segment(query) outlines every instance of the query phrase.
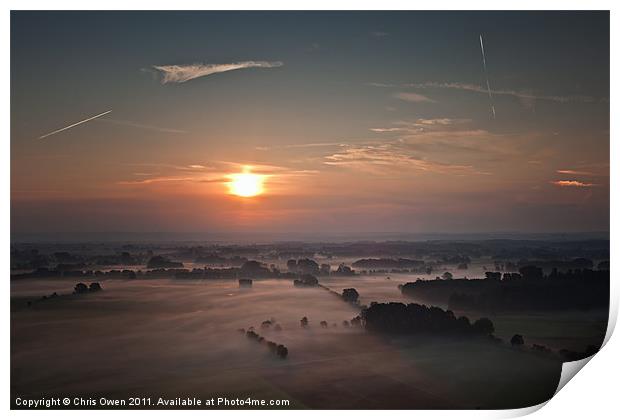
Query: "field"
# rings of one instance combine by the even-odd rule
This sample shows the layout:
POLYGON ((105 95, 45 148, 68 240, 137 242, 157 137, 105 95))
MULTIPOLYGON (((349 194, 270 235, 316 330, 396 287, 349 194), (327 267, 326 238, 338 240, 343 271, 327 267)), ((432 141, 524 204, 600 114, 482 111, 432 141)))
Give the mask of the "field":
MULTIPOLYGON (((75 281, 62 279, 12 281, 11 343, 12 395, 33 398, 44 396, 100 396, 124 398, 132 396, 216 398, 222 396, 245 398, 288 399, 292 408, 513 408, 537 404, 551 397, 558 383, 561 365, 557 359, 484 339, 456 339, 419 336, 401 337, 375 335, 358 328, 345 328, 341 323, 358 315, 359 309, 320 288, 296 288, 287 280, 257 280, 251 289, 240 289, 235 281, 123 280, 103 281, 103 292, 71 296, 75 281), (237 330, 252 326, 265 338, 288 346, 288 359, 281 360, 267 350, 265 346, 247 338, 237 330), (27 300, 54 292, 62 296, 28 305, 27 300), (269 318, 281 325, 282 330, 261 329, 261 323, 269 318), (301 328, 300 319, 305 316, 309 318, 309 328, 301 328), (318 325, 327 320, 328 329, 318 325)), ((397 289, 397 280, 377 277, 332 278, 322 283, 336 291, 355 282, 364 304, 368 301, 404 300, 397 289)), ((502 316, 497 322, 498 336, 505 338, 515 332, 534 331, 552 341, 558 332, 548 322, 541 330, 539 318, 502 316)), ((598 318, 582 317, 576 333, 591 334, 598 318)), ((563 325, 573 325, 565 315, 563 325)))

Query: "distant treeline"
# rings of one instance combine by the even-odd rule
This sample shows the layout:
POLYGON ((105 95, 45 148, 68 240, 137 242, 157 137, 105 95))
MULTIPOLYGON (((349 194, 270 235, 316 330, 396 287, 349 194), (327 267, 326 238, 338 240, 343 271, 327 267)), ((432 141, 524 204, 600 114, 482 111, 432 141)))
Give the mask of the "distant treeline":
POLYGON ((393 302, 388 303, 373 303, 368 307, 362 310, 361 315, 362 323, 367 330, 374 332, 405 334, 430 333, 443 334, 491 336, 495 330, 492 321, 487 318, 478 319, 472 324, 468 318, 464 316, 457 318, 451 310, 446 311, 440 308, 412 303, 408 304, 393 302))
MULTIPOLYGON (((63 266, 52 269, 42 267, 27 273, 11 274, 12 279, 64 277, 78 278, 79 277, 109 279, 157 279, 161 278, 192 279, 198 280, 203 279, 270 278, 297 279, 307 284, 315 275, 311 274, 305 274, 300 270, 283 272, 273 265, 269 266, 261 262, 252 260, 244 262, 240 267, 227 267, 217 268, 213 267, 195 268, 191 270, 179 267, 179 263, 164 258, 152 257, 149 263, 151 269, 143 270, 111 270, 107 271, 71 269, 63 266)), ((355 275, 355 271, 343 264, 339 265, 337 269, 332 271, 330 265, 322 264, 322 270, 313 268, 306 271, 323 275, 329 275, 350 276, 355 275)), ((313 260, 305 260, 307 266, 314 267, 310 262, 319 267, 313 260)))
POLYGON ((490 311, 531 310, 565 310, 603 308, 609 306, 609 288, 610 278, 609 271, 582 269, 563 272, 553 269, 550 274, 544 276, 542 268, 531 266, 521 268, 519 273, 504 273, 488 272, 486 279, 452 279, 425 281, 421 280, 399 286, 402 293, 410 297, 436 302, 447 303, 450 309, 490 311))

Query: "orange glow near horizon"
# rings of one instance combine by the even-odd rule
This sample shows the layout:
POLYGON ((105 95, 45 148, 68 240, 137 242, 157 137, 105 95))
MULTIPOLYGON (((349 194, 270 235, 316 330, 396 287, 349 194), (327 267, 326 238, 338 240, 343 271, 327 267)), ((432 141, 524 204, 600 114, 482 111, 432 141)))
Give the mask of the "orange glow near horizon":
POLYGON ((264 188, 263 184, 264 180, 264 176, 250 173, 249 170, 243 173, 239 173, 230 175, 230 180, 228 183, 229 193, 241 197, 252 197, 260 195, 264 192, 264 188))

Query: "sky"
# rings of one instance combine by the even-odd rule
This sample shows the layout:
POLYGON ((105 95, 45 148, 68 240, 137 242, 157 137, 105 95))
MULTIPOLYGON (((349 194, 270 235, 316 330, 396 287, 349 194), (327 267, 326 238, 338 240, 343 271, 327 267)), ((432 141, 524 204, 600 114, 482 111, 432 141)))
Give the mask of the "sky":
POLYGON ((609 14, 605 12, 11 12, 11 234, 115 232, 343 233, 601 232, 609 231, 609 14), (236 194, 235 179, 250 173, 260 193, 247 197, 236 194), (480 36, 484 43, 485 72, 480 36))

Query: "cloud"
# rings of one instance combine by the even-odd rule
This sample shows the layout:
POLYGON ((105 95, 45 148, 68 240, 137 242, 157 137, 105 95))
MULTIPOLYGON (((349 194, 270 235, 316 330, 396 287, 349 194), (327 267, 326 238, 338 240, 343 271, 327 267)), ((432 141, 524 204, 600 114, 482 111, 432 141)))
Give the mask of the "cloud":
POLYGON ((412 122, 408 121, 398 121, 393 123, 394 127, 389 127, 369 128, 370 131, 378 133, 389 133, 393 132, 402 133, 410 133, 408 134, 418 133, 423 131, 436 130, 445 130, 452 126, 468 124, 473 121, 470 119, 436 118, 432 119, 425 119, 421 118, 412 122))
POLYGON ((400 92, 395 94, 394 93, 394 97, 408 102, 414 102, 416 103, 425 102, 433 103, 437 101, 435 101, 431 99, 426 96, 420 94, 408 92, 400 92))
POLYGON ((277 149, 285 149, 308 148, 317 148, 326 147, 339 146, 343 147, 347 145, 341 142, 323 142, 321 143, 309 143, 291 144, 268 146, 259 146, 255 147, 255 150, 265 151, 277 149))
POLYGON ((588 171, 584 171, 574 170, 564 169, 566 170, 559 170, 555 171, 559 174, 572 175, 579 175, 592 176, 595 174, 593 173, 588 171))
POLYGON ((464 175, 467 174, 489 174, 477 170, 471 165, 467 165, 453 164, 435 161, 413 155, 406 145, 398 143, 381 143, 383 144, 349 146, 341 151, 325 156, 323 164, 334 166, 345 166, 371 172, 386 172, 398 170, 416 170, 444 174, 464 175))
MULTIPOLYGON (((598 100, 592 96, 580 95, 560 96, 562 95, 542 95, 536 94, 530 89, 515 90, 507 89, 498 89, 496 90, 491 90, 491 94, 498 96, 510 96, 518 99, 526 106, 532 106, 536 100, 541 100, 559 103, 581 102, 584 103, 607 102, 606 97, 598 100)), ((466 91, 487 95, 488 89, 479 85, 456 82, 434 82, 414 83, 396 84, 372 82, 366 84, 369 86, 385 88, 403 88, 426 89, 446 89, 466 91)))
POLYGON ((373 132, 383 133, 388 132, 400 132, 405 130, 407 130, 401 127, 390 127, 388 128, 370 128, 369 130, 373 132))
POLYGON ((597 184, 590 183, 586 183, 574 180, 562 180, 558 181, 551 181, 551 184, 561 187, 574 187, 581 188, 592 187, 596 185, 597 184))
POLYGON ((132 121, 112 119, 104 118, 96 120, 98 121, 107 123, 111 124, 127 126, 137 128, 168 133, 183 134, 187 133, 187 131, 177 129, 161 127, 150 125, 148 125, 132 121))
POLYGON ((285 182, 292 177, 314 176, 320 172, 316 170, 292 168, 262 163, 248 162, 243 163, 226 161, 214 161, 208 166, 201 164, 178 165, 165 163, 149 163, 131 164, 132 166, 151 167, 159 168, 157 172, 134 172, 133 175, 139 179, 130 179, 120 180, 115 184, 127 186, 139 186, 177 184, 208 183, 227 183, 231 173, 250 171, 265 177, 275 177, 271 183, 285 182))
POLYGON ((201 63, 186 65, 156 65, 152 67, 161 73, 162 77, 161 84, 174 83, 183 83, 196 78, 208 76, 213 74, 236 70, 248 68, 273 68, 283 66, 283 63, 279 61, 274 62, 260 61, 246 61, 226 64, 199 64, 201 63))

